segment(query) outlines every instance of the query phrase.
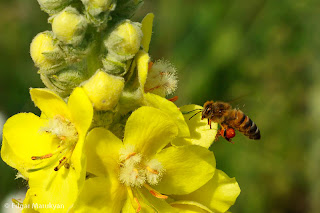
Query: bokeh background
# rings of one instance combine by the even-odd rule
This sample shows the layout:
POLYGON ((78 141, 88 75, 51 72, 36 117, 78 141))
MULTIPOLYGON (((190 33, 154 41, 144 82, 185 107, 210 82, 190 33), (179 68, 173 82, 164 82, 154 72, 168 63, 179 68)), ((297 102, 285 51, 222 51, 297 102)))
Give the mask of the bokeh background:
MULTIPOLYGON (((144 5, 135 16, 133 20, 140 21, 146 13, 152 11, 156 14, 150 53, 154 59, 169 59, 179 71, 178 105, 193 103, 201 105, 208 100, 230 101, 234 107, 238 107, 251 117, 260 128, 262 137, 261 141, 252 141, 237 133, 234 145, 221 139, 211 147, 217 159, 217 167, 232 177, 236 177, 242 191, 231 211, 251 213, 320 213, 320 60, 319 56, 320 38, 320 2, 315 0, 294 1, 290 0, 170 0, 146 0, 144 5)), ((39 112, 29 98, 28 87, 43 87, 29 54, 29 46, 32 39, 37 33, 50 29, 46 14, 40 10, 36 0, 0 0, 0 130, 8 117, 20 112, 39 112)), ((25 190, 26 184, 19 180, 14 180, 16 172, 0 160, 0 204, 10 194, 25 190)))

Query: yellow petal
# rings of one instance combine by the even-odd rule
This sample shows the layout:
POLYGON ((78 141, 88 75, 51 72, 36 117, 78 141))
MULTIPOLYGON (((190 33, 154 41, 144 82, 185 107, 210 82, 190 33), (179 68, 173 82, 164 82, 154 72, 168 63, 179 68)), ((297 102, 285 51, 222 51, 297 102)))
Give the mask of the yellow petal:
POLYGON ((139 191, 139 192, 142 197, 142 198, 140 201, 142 207, 141 212, 151 212, 149 213, 158 212, 163 212, 174 213, 178 213, 177 209, 174 208, 167 203, 166 200, 157 198, 152 195, 151 194, 146 188, 141 188, 139 191))
POLYGON ((151 39, 152 34, 152 30, 154 15, 153 13, 148 13, 144 18, 141 23, 142 23, 142 27, 143 37, 141 43, 142 46, 145 52, 148 52, 149 50, 149 46, 151 39))
POLYGON ((192 201, 177 201, 169 204, 180 211, 178 212, 191 213, 214 213, 211 210, 199 203, 192 201))
POLYGON ((63 166, 57 173, 52 167, 45 170, 40 170, 30 175, 29 183, 30 187, 30 193, 31 205, 33 205, 35 210, 43 212, 54 212, 53 208, 47 208, 41 207, 49 204, 56 205, 64 205, 60 212, 66 212, 72 206, 76 199, 78 194, 81 187, 78 183, 79 179, 78 178, 79 174, 72 169, 67 170, 63 166))
POLYGON ((104 177, 97 177, 91 178, 85 181, 84 187, 70 213, 98 213, 102 212, 107 213, 113 213, 120 212, 122 207, 124 204, 126 197, 126 188, 117 181, 112 181, 114 180, 104 177))
POLYGON ((189 137, 190 135, 189 128, 181 112, 177 106, 172 102, 164 98, 157 95, 150 93, 148 93, 144 95, 144 103, 146 106, 150 106, 159 109, 164 112, 174 121, 178 128, 179 133, 177 137, 189 137))
MULTIPOLYGON (((174 143, 172 144, 179 145, 191 145, 189 144, 204 146, 202 147, 209 148, 215 139, 215 137, 217 133, 218 125, 219 124, 211 122, 213 123, 211 125, 212 129, 210 129, 210 127, 207 122, 207 120, 201 120, 201 112, 196 115, 195 114, 199 111, 194 111, 183 115, 186 122, 189 128, 190 132, 190 137, 186 138, 178 138, 172 142, 174 143), (195 115, 194 117, 191 116, 195 115)), ((197 109, 202 109, 202 107, 197 105, 187 105, 180 107, 181 112, 188 112, 197 109)))
POLYGON ((132 205, 132 202, 130 198, 128 196, 121 211, 121 213, 136 213, 136 211, 132 205))
POLYGON ((4 161, 9 165, 17 169, 24 176, 28 178, 29 176, 27 170, 34 168, 39 162, 35 161, 30 158, 33 156, 42 156, 47 154, 51 152, 54 147, 54 141, 52 135, 44 132, 41 132, 41 128, 46 125, 47 120, 42 119, 35 115, 31 113, 20 113, 15 115, 8 119, 4 126, 3 131, 3 141, 1 151, 1 156, 4 161))
POLYGON ((30 198, 35 207, 35 210, 41 210, 41 212, 54 212, 54 208, 47 208, 43 209, 42 205, 48 205, 50 202, 53 206, 56 205, 63 205, 63 209, 58 212, 67 212, 69 208, 73 205, 77 198, 83 186, 85 180, 86 172, 85 168, 86 162, 83 154, 82 156, 83 148, 83 139, 80 139, 77 144, 71 158, 70 168, 62 167, 57 171, 54 170, 54 168, 58 164, 53 164, 52 166, 30 173, 29 180, 30 194, 30 198))
POLYGON ((160 110, 150 107, 143 106, 145 107, 141 107, 132 113, 128 120, 126 124, 124 138, 124 144, 127 145, 131 144, 135 146, 136 151, 142 154, 147 157, 154 155, 162 149, 177 136, 178 132, 177 128, 169 116, 168 116, 160 110))
POLYGON ((71 114, 72 120, 77 129, 80 134, 84 134, 85 135, 87 131, 91 124, 93 115, 93 108, 91 103, 88 97, 82 88, 76 88, 72 93, 69 98, 68 103, 68 107, 71 114))
POLYGON ((186 200, 198 202, 209 208, 211 211, 219 213, 226 212, 235 202, 240 193, 240 189, 238 184, 234 178, 229 178, 224 172, 220 170, 216 170, 216 171, 212 179, 206 184, 197 190, 187 195, 173 196, 174 200, 186 200))
POLYGON ((88 172, 98 176, 107 176, 108 174, 113 177, 118 178, 119 171, 119 167, 118 163, 119 159, 119 151, 123 145, 121 140, 119 139, 109 131, 103 128, 96 128, 91 130, 88 135, 86 141, 86 150, 85 148, 87 159, 87 170, 88 172))
POLYGON ((137 66, 139 82, 140 86, 140 89, 143 93, 144 91, 144 85, 145 85, 148 73, 148 65, 150 57, 149 57, 148 53, 147 53, 143 51, 139 51, 136 56, 137 66))
POLYGON ((30 89, 30 91, 31 97, 36 106, 49 118, 51 118, 57 115, 60 115, 70 120, 70 114, 67 106, 65 102, 56 94, 48 89, 41 89, 37 88, 39 89, 30 89))
POLYGON ((23 207, 22 213, 38 213, 38 211, 34 210, 32 207, 32 191, 29 189, 26 194, 26 196, 23 202, 23 203, 24 209, 23 207))
POLYGON ((178 146, 176 147, 172 146, 163 150, 154 157, 160 162, 165 170, 163 176, 161 180, 158 185, 152 186, 161 193, 169 195, 174 194, 187 194, 192 192, 198 189, 204 185, 213 177, 215 170, 216 163, 214 156, 212 152, 203 147, 198 146, 194 145, 188 146, 178 146))

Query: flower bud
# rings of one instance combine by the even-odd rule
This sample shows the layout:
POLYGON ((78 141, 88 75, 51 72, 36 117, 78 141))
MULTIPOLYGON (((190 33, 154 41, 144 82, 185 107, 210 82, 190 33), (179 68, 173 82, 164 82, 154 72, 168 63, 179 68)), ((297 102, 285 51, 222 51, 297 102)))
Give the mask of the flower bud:
POLYGON ((46 31, 46 32, 39 33, 33 40, 31 43, 30 48, 30 54, 36 66, 42 69, 49 69, 60 64, 61 64, 62 60, 60 52, 60 49, 56 46, 51 32, 46 31))
POLYGON ((113 0, 81 0, 85 6, 87 10, 91 15, 96 16, 103 12, 114 9, 112 4, 113 0))
POLYGON ((120 76, 124 76, 127 72, 131 64, 130 61, 126 61, 124 62, 118 61, 112 57, 113 56, 109 54, 102 60, 105 72, 106 72, 113 75, 120 76))
POLYGON ((167 95, 171 94, 176 90, 178 81, 177 79, 175 67, 170 63, 167 61, 158 60, 153 64, 149 64, 149 70, 146 82, 144 86, 144 89, 146 93, 150 92, 158 95, 164 97, 167 95))
POLYGON ((77 10, 71 7, 68 7, 65 9, 54 17, 53 16, 52 29, 56 37, 61 41, 67 44, 72 44, 76 45, 80 43, 84 37, 87 26, 87 24, 86 20, 84 16, 79 14, 77 10))
POLYGON ((84 89, 89 98, 93 104, 94 109, 100 111, 105 111, 112 110, 117 104, 119 100, 121 94, 124 87, 124 80, 123 78, 110 75, 101 70, 98 70, 96 74, 87 81, 83 86, 84 89))
POLYGON ((134 57, 135 54, 139 51, 142 37, 143 34, 141 28, 141 24, 136 22, 132 22, 129 20, 125 20, 116 26, 115 28, 104 41, 105 46, 110 54, 117 60, 119 61, 123 61, 128 60, 134 57))
POLYGON ((41 9, 49 14, 54 14, 62 10, 74 0, 38 0, 39 6, 40 4, 41 9))
POLYGON ((59 94, 60 96, 65 97, 69 96, 73 89, 80 85, 83 82, 88 79, 86 72, 85 61, 79 62, 81 63, 71 65, 60 70, 52 74, 41 73, 41 79, 46 86, 47 87, 52 90, 59 94))

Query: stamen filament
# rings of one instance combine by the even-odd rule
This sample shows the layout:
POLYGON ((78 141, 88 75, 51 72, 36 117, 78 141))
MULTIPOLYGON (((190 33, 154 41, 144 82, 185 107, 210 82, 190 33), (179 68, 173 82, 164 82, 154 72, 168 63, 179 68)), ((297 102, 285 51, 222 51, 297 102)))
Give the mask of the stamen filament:
POLYGON ((44 156, 32 156, 31 159, 34 160, 40 160, 50 158, 54 155, 58 154, 56 153, 61 153, 62 150, 67 148, 69 147, 61 146, 59 145, 57 150, 51 153, 43 155, 44 156))
POLYGON ((149 71, 152 67, 154 63, 153 62, 149 62, 148 67, 148 69, 149 71))
POLYGON ((42 156, 32 156, 31 159, 34 160, 40 160, 52 157, 53 155, 54 154, 50 153, 42 156))
POLYGON ((133 207, 136 208, 136 212, 140 212, 141 210, 141 205, 137 197, 134 197, 133 192, 131 188, 132 187, 127 186, 127 189, 130 200, 133 207))
POLYGON ((59 161, 59 165, 54 168, 54 171, 58 171, 66 162, 67 158, 66 160, 66 157, 64 157, 60 160, 59 161))
POLYGON ((130 158, 135 155, 136 155, 136 152, 132 152, 134 153, 131 153, 127 156, 125 160, 129 159, 130 158))
POLYGON ((147 184, 144 184, 144 187, 149 190, 150 193, 155 197, 161 199, 166 199, 169 197, 158 192, 151 187, 147 184))
POLYGON ((150 172, 154 174, 159 174, 159 172, 158 171, 153 169, 148 166, 145 168, 150 172))
POLYGON ((136 212, 140 212, 141 210, 141 205, 136 197, 134 197, 134 199, 138 205, 138 209, 137 207, 136 212))
MULTIPOLYGON (((54 168, 54 171, 58 171, 61 167, 65 165, 70 158, 73 152, 76 145, 75 143, 73 146, 69 151, 66 156, 65 156, 59 161, 59 165, 54 168)), ((67 170, 70 166, 70 164, 69 164, 66 166, 67 170)))

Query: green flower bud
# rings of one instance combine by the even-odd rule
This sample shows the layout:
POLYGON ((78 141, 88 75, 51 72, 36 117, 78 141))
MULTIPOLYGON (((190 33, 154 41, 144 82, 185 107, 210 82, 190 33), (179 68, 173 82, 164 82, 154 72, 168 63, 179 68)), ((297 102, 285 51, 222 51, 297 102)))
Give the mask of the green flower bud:
POLYGON ((109 54, 105 57, 106 58, 102 60, 105 72, 106 72, 110 74, 118 76, 122 76, 126 74, 130 66, 131 62, 132 61, 126 61, 124 62, 118 61, 115 59, 109 54))
POLYGON ((118 61, 123 61, 128 60, 134 57, 135 54, 139 51, 142 37, 143 35, 141 28, 141 24, 136 22, 132 22, 129 20, 125 20, 116 26, 115 28, 108 36, 104 41, 104 44, 107 49, 109 54, 113 56, 112 57, 118 61))
POLYGON ((113 0, 81 0, 85 6, 87 11, 93 16, 96 16, 103 12, 109 11, 114 9, 113 0))
POLYGON ((86 72, 86 62, 85 60, 81 62, 76 64, 73 64, 51 74, 41 73, 41 79, 46 86, 47 87, 52 90, 59 94, 59 95, 63 97, 67 97, 73 90, 75 88, 81 84, 83 82, 88 79, 88 76, 86 72))
POLYGON ((40 4, 41 9, 49 14, 54 14, 62 10, 74 0, 38 0, 39 6, 40 4))
POLYGON ((35 37, 31 43, 30 48, 30 54, 36 66, 42 69, 50 69, 59 66, 63 61, 63 60, 60 49, 56 46, 51 32, 46 31, 41 33, 40 33, 36 36, 35 37))
POLYGON ((89 79, 83 86, 84 89, 89 98, 93 104, 94 109, 100 111, 105 111, 112 110, 117 104, 122 93, 122 91, 124 87, 124 80, 123 78, 110 75, 101 70, 98 70, 96 74, 89 79))
POLYGON ((54 17, 53 16, 52 29, 56 37, 61 41, 67 44, 71 44, 76 45, 80 43, 83 39, 87 27, 87 23, 85 18, 84 16, 79 14, 77 10, 71 7, 67 7, 61 12, 54 17))

